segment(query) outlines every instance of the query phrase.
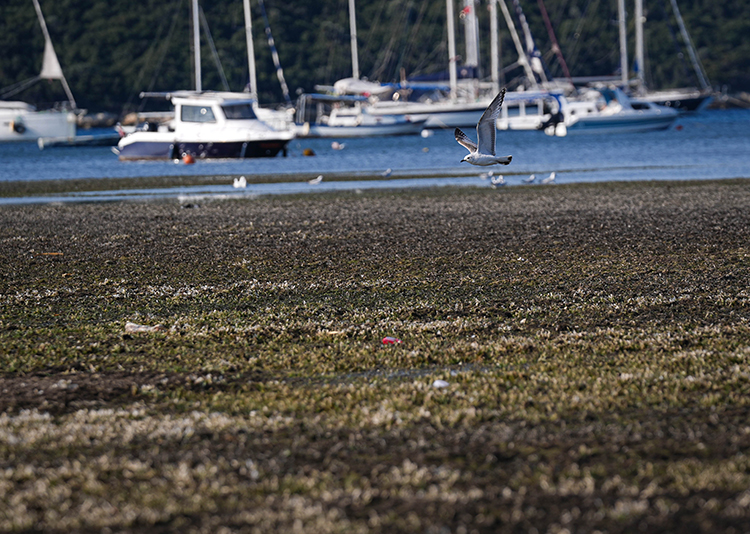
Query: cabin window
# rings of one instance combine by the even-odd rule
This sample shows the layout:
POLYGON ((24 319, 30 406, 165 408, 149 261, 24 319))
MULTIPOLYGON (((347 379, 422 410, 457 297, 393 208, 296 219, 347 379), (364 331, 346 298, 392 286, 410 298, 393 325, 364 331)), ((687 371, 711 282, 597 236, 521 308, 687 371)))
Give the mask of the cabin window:
POLYGON ((241 104, 234 104, 221 106, 225 115, 228 120, 240 120, 255 119, 257 118, 250 103, 245 103, 241 104))
POLYGON ((214 114, 212 110, 209 106, 197 106, 183 105, 181 108, 181 120, 184 122, 199 122, 203 123, 216 122, 214 114))

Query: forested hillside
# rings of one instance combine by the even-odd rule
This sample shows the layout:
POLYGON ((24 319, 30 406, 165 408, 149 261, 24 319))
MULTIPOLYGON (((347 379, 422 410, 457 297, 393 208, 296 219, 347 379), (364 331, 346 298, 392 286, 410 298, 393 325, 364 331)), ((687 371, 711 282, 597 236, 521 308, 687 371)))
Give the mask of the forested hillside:
MULTIPOLYGON (((122 112, 139 106, 139 92, 193 88, 190 0, 144 0, 135 4, 103 0, 40 0, 59 59, 80 107, 95 111, 122 112)), ((398 81, 402 70, 409 76, 447 69, 446 0, 357 0, 360 74, 378 82, 398 81)), ((347 0, 266 0, 267 14, 293 100, 297 90, 312 91, 315 84, 328 84, 351 75, 347 0)), ((717 88, 727 87, 731 91, 750 90, 750 3, 746 0, 682 0, 678 4, 712 84, 717 88)), ((616 0, 545 0, 544 4, 572 76, 613 75, 619 67, 616 0)), ((31 0, 3 0, 0 4, 0 89, 36 75, 41 67, 43 40, 31 0)), ((682 43, 667 0, 644 0, 647 81, 654 89, 695 84, 686 53, 683 58, 675 44, 682 43)), ((248 82, 248 73, 242 1, 203 1, 201 5, 231 90, 242 90, 248 82)), ((265 104, 282 101, 257 0, 251 0, 260 100, 265 104)), ((537 43, 553 75, 562 76, 562 69, 551 51, 551 42, 536 0, 520 0, 537 43)), ((65 99, 58 82, 44 82, 12 98, 41 103, 65 99)), ((221 79, 204 33, 201 44, 204 89, 222 90, 221 79)), ((489 76, 489 20, 487 0, 477 2, 481 36, 480 55, 482 74, 489 76)), ((500 18, 502 66, 511 66, 517 58, 507 26, 500 18)), ((458 53, 463 55, 464 43, 460 16, 461 0, 456 0, 458 53)), ((632 1, 628 1, 631 66, 634 53, 633 40, 632 1)), ((519 72, 511 70, 504 75, 509 83, 519 72)))

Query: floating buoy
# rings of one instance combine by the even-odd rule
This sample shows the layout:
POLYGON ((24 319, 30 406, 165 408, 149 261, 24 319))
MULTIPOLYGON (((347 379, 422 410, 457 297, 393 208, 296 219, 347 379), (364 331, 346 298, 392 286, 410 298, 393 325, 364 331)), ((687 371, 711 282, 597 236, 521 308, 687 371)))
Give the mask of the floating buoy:
POLYGON ((684 128, 683 127, 682 125, 678 125, 674 128, 678 131, 680 131, 684 128))
POLYGON ((183 163, 188 164, 192 164, 196 162, 194 158, 191 154, 187 154, 187 153, 182 155, 182 159, 183 163))
POLYGON ((309 148, 305 148, 303 151, 303 155, 306 156, 315 156, 315 152, 311 149, 309 148))

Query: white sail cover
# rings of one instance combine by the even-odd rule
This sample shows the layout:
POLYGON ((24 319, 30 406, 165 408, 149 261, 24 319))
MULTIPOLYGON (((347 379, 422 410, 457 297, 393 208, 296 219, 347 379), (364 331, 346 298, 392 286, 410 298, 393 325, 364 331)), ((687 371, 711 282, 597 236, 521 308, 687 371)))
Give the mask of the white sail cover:
POLYGON ((57 79, 61 80, 64 78, 62 70, 50 39, 46 37, 45 42, 45 47, 42 68, 39 76, 44 79, 57 79))
POLYGON ((393 90, 390 86, 384 86, 377 83, 367 81, 353 78, 347 78, 336 81, 334 84, 334 89, 336 93, 342 95, 346 94, 365 95, 380 95, 393 90))

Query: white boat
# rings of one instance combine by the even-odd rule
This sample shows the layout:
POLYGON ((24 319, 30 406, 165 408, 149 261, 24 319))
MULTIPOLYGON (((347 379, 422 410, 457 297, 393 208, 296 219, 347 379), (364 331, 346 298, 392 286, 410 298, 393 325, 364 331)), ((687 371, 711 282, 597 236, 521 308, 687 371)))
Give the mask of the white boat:
MULTIPOLYGON (((286 153, 286 145, 296 135, 292 129, 277 130, 258 117, 255 93, 243 93, 202 91, 199 28, 195 23, 193 27, 195 79, 195 90, 166 93, 141 93, 141 97, 159 97, 169 99, 174 107, 173 117, 164 123, 147 122, 135 131, 122 137, 114 151, 120 160, 179 159, 190 156, 194 159, 212 159, 274 157, 280 152, 286 153)), ((250 43, 249 1, 245 0, 246 31, 250 43)), ((199 16, 198 0, 192 0, 193 21, 197 21, 199 16)), ((254 61, 252 49, 248 48, 251 75, 254 79, 254 61)), ((267 117, 275 119, 278 115, 268 110, 267 117)))
POLYGON ((45 45, 42 68, 38 76, 15 85, 15 87, 5 90, 3 96, 15 95, 40 80, 60 80, 68 98, 68 102, 61 108, 48 110, 38 110, 30 104, 20 101, 10 101, 0 100, 0 142, 15 141, 35 141, 43 137, 73 137, 76 133, 76 116, 71 110, 76 108, 75 101, 63 73, 50 38, 38 0, 33 0, 34 5, 45 40, 45 45))
POLYGON ((427 116, 414 117, 402 114, 389 114, 375 115, 370 112, 370 107, 366 105, 366 97, 305 94, 298 99, 297 114, 297 137, 345 138, 418 134, 424 128, 427 116))
POLYGON ((680 114, 674 109, 648 102, 633 102, 618 88, 599 88, 593 97, 568 102, 564 97, 560 96, 563 121, 554 126, 554 131, 546 130, 547 134, 563 135, 625 133, 645 132, 666 129, 673 125, 680 114))
POLYGON ((0 142, 25 141, 36 141, 40 138, 49 137, 62 137, 69 138, 76 135, 76 115, 68 110, 49 110, 39 111, 33 106, 27 103, 19 101, 0 101, 0 142))
POLYGON ((160 124, 146 123, 145 127, 127 135, 120 140, 116 150, 120 160, 167 159, 178 159, 189 155, 196 159, 274 157, 281 151, 285 152, 286 146, 294 136, 293 132, 275 130, 256 117, 253 100, 245 93, 180 91, 172 93, 141 95, 146 96, 161 96, 170 99, 175 108, 174 118, 169 122, 160 124))
POLYGON ((368 111, 372 116, 381 117, 398 114, 409 115, 414 120, 424 120, 424 128, 432 129, 443 128, 461 128, 475 126, 490 101, 485 100, 470 102, 453 102, 449 100, 438 100, 434 101, 420 102, 377 101, 368 107, 368 111))

